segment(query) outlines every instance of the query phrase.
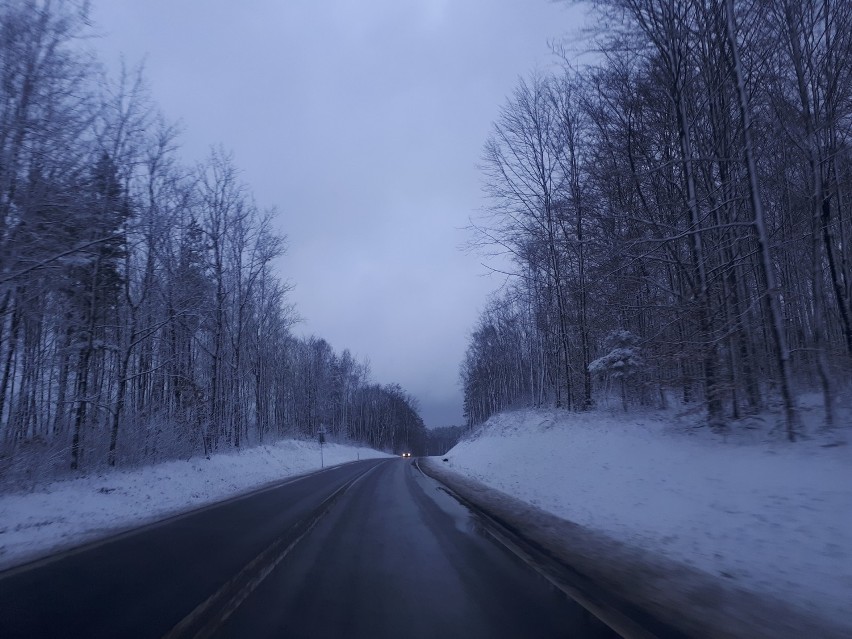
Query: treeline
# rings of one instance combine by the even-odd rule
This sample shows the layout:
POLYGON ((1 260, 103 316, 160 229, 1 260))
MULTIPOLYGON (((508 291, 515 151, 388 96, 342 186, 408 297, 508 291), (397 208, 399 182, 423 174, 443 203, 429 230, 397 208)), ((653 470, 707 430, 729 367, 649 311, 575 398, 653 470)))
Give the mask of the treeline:
POLYGON ((125 73, 113 83, 79 42, 90 34, 85 2, 66 0, 0 0, 0 475, 39 476, 60 470, 137 463, 239 447, 290 435, 316 436, 321 427, 332 437, 354 439, 382 449, 422 447, 425 436, 415 401, 398 387, 372 384, 366 365, 357 363, 347 351, 337 355, 323 339, 298 339, 290 332, 296 316, 288 300, 288 284, 276 276, 276 261, 285 251, 285 239, 274 230, 275 211, 258 208, 229 155, 215 150, 202 164, 189 169, 178 162, 177 130, 156 113, 139 74, 125 73))
POLYGON ((461 368, 467 420, 472 425, 503 409, 518 405, 552 405, 583 411, 612 391, 625 404, 664 404, 672 394, 705 410, 709 424, 721 430, 731 421, 780 400, 788 438, 794 440, 802 429, 795 395, 805 388, 823 391, 826 429, 833 425, 833 401, 839 388, 848 388, 852 342, 852 207, 852 3, 842 0, 600 0, 593 3, 598 61, 580 69, 566 62, 557 74, 536 74, 521 82, 503 108, 484 150, 483 170, 489 199, 488 215, 476 223, 478 243, 511 259, 513 278, 483 312, 461 368))
POLYGON ((446 453, 458 443, 464 433, 464 428, 460 426, 447 426, 432 428, 427 431, 427 444, 425 454, 430 456, 443 455, 446 453))

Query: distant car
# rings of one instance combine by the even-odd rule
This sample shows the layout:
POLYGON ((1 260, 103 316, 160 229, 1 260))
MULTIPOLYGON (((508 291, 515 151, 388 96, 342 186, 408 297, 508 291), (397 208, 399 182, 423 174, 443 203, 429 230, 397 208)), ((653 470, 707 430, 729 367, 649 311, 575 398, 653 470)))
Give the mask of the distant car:
POLYGON ((404 457, 410 457, 412 456, 410 452, 403 452, 401 456, 404 457))

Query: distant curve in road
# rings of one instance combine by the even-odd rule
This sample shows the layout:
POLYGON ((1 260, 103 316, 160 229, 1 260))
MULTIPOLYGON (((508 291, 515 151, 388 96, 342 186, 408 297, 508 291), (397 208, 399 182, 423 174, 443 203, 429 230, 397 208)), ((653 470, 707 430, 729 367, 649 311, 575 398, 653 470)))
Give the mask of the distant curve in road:
POLYGON ((0 637, 170 638, 191 637, 384 638, 452 637, 609 638, 617 635, 480 531, 477 518, 442 490, 439 483, 423 475, 406 459, 360 461, 287 481, 269 488, 0 574, 0 637))

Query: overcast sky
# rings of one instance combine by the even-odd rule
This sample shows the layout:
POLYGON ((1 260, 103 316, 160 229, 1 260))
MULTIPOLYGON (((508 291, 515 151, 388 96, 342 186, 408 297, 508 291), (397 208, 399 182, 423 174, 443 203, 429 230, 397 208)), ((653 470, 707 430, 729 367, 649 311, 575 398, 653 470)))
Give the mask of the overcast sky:
POLYGON ((374 381, 399 383, 418 399, 428 427, 462 423, 462 398, 457 373, 471 331, 490 291, 502 283, 481 265, 482 258, 458 250, 469 237, 463 228, 483 204, 478 163, 492 122, 520 76, 555 64, 547 43, 575 30, 581 11, 544 0, 94 0, 93 17, 102 38, 94 44, 110 67, 123 56, 130 66, 143 61, 153 97, 167 118, 183 122, 183 159, 191 164, 204 158, 214 143, 229 149, 262 208, 277 207, 279 229, 289 237, 289 251, 281 263, 281 276, 295 284, 291 299, 304 319, 295 332, 323 336, 338 352, 347 347, 359 359, 369 358, 374 381))

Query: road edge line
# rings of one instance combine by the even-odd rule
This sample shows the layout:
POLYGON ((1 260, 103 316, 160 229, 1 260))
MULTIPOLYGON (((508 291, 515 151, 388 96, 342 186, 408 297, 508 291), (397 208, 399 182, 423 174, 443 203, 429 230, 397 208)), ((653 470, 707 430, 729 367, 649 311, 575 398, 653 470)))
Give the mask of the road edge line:
POLYGON ((441 489, 470 511, 480 521, 483 530, 496 542, 517 557, 543 578, 607 626, 627 639, 660 639, 658 635, 649 631, 638 622, 616 608, 614 604, 607 605, 595 603, 582 589, 552 573, 566 570, 576 572, 569 566, 565 565, 538 549, 536 543, 523 537, 519 531, 512 530, 473 501, 457 493, 440 478, 424 471, 418 463, 417 468, 425 476, 439 483, 441 489), (547 571, 549 566, 554 572, 547 571))
MULTIPOLYGON (((32 569, 36 569, 71 556, 171 523, 232 502, 251 497, 291 484, 359 462, 355 460, 286 477, 228 496, 218 501, 206 503, 190 509, 168 514, 148 520, 143 520, 135 525, 123 526, 112 529, 103 536, 97 536, 81 543, 59 546, 40 555, 37 550, 31 558, 22 563, 11 565, 6 568, 0 568, 0 581, 32 569)), ((372 458, 364 461, 383 458, 372 458)))

